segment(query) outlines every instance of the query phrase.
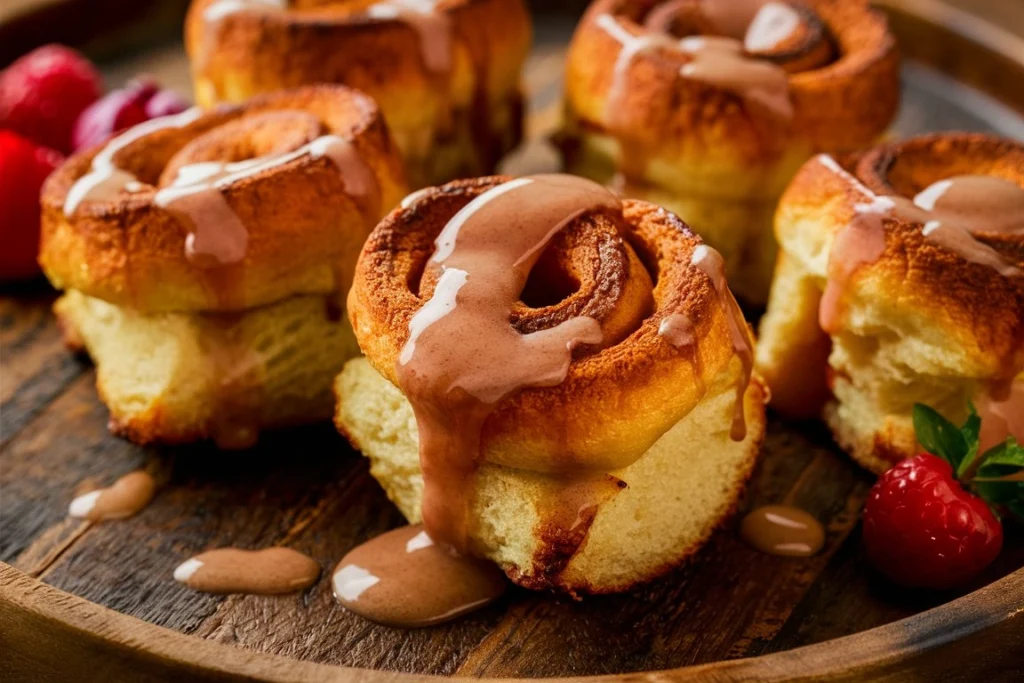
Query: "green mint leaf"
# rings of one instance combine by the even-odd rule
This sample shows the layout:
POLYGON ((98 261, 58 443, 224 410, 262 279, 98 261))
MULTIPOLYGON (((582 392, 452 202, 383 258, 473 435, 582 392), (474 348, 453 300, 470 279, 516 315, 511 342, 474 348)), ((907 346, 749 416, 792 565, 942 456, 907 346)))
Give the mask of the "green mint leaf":
POLYGON ((917 438, 926 451, 947 460, 952 466, 955 471, 959 471, 960 464, 968 454, 969 448, 963 432, 931 407, 919 403, 914 405, 913 414, 913 422, 917 438))
POLYGON ((981 423, 981 419, 976 410, 973 402, 968 401, 969 416, 960 431, 964 438, 967 445, 967 452, 958 466, 954 465, 956 469, 958 477, 962 477, 972 466, 978 454, 980 444, 979 439, 981 423))
POLYGON ((1010 436, 1006 441, 988 450, 982 455, 981 460, 983 466, 994 465, 1006 465, 1024 468, 1024 446, 1018 443, 1014 437, 1010 436))

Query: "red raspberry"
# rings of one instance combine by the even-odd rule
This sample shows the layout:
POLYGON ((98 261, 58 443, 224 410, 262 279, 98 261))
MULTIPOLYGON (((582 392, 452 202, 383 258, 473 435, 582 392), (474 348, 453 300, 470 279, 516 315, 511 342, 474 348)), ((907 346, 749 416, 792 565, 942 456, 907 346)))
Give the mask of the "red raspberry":
POLYGON ((935 589, 947 589, 968 581, 990 564, 1000 552, 1003 536, 1001 524, 983 500, 965 490, 956 479, 949 462, 930 454, 921 454, 901 462, 883 474, 870 492, 863 514, 863 536, 868 557, 877 568, 893 580, 903 585, 935 589))
POLYGON ((73 135, 73 146, 76 151, 105 141, 120 131, 148 120, 143 105, 139 104, 139 90, 129 89, 114 90, 95 102, 82 112, 75 125, 73 135))
POLYGON ((0 279, 7 280, 31 277, 40 271, 37 261, 40 223, 40 189, 46 177, 63 159, 58 152, 35 144, 11 131, 0 130, 0 245, 0 279))
POLYGON ((65 152, 70 151, 72 130, 80 113, 101 95, 101 79, 93 65, 77 52, 61 45, 48 45, 35 50, 17 60, 0 74, 0 127, 12 130, 40 144, 65 152))

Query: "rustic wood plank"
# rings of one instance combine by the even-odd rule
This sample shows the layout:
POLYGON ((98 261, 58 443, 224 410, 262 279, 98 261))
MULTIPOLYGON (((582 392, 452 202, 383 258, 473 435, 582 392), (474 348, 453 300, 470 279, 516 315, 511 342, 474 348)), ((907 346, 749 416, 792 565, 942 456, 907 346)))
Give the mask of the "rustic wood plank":
MULTIPOLYGON (((1024 525, 1007 519, 1004 551, 984 573, 972 582, 955 591, 941 593, 910 590, 893 585, 875 574, 859 542, 859 528, 852 535, 852 541, 841 550, 805 596, 776 638, 751 651, 752 656, 781 651, 816 643, 890 623, 938 606, 978 590, 1024 567, 1024 525)), ((1024 656, 1024 632, 1018 644, 1024 656)))
POLYGON ((376 626, 340 608, 333 599, 329 574, 337 562, 351 547, 400 524, 404 521, 369 474, 365 461, 329 497, 325 497, 308 523, 290 532, 287 544, 317 559, 325 569, 321 581, 303 595, 301 600, 255 596, 235 596, 229 599, 194 632, 199 636, 256 650, 311 661, 357 667, 435 674, 450 674, 494 626, 503 611, 501 603, 467 617, 436 628, 411 631, 376 626))
MULTIPOLYGON (((745 505, 786 501, 805 507, 828 523, 829 537, 825 553, 808 560, 764 557, 741 545, 730 524, 691 565, 631 594, 579 602, 516 590, 489 609, 440 628, 406 632, 371 625, 334 605, 327 573, 353 545, 401 522, 399 516, 367 474, 365 462, 351 454, 327 425, 273 435, 250 454, 223 454, 205 446, 149 452, 109 436, 88 365, 64 353, 48 310, 52 292, 38 282, 0 292, 0 557, 58 587, 145 620, 198 636, 198 640, 156 630, 0 568, 0 606, 13 604, 3 591, 16 585, 18 607, 0 610, 0 651, 0 680, 18 681, 23 670, 59 681, 83 674, 104 680, 248 679, 321 681, 396 680, 371 673, 307 665, 312 662, 422 673, 498 676, 542 676, 650 670, 776 652, 777 658, 739 661, 665 674, 668 680, 783 680, 802 672, 835 680, 904 680, 912 667, 966 681, 983 669, 989 681, 1015 681, 1024 676, 1019 602, 999 615, 960 610, 956 628, 983 632, 930 656, 911 636, 927 638, 929 647, 954 636, 952 615, 918 618, 912 631, 898 629, 855 636, 855 643, 794 652, 789 648, 821 642, 899 619, 955 597, 898 590, 871 574, 861 553, 855 517, 870 480, 837 452, 821 425, 772 423, 766 459, 758 471, 745 505), (318 585, 299 595, 218 597, 195 593, 175 583, 170 573, 179 561, 201 550, 227 543, 251 548, 283 543, 315 556, 326 573, 318 585), (141 465, 156 473, 161 487, 151 507, 130 521, 93 525, 64 518, 67 503, 81 485, 104 484, 141 465), (32 663, 23 642, 33 642, 50 659, 49 669, 32 663), (51 655, 55 641, 75 655, 73 671, 51 655), (15 648, 4 639, 16 628, 30 635, 15 648), (59 620, 69 610, 80 619, 74 629, 59 620), (952 666, 978 656, 977 668, 952 666), (227 661, 235 667, 230 675, 218 668, 227 661), (293 661, 265 658, 267 652, 293 661)), ((558 127, 563 47, 573 23, 564 19, 539 23, 535 51, 524 78, 531 103, 529 162, 538 160, 538 139, 558 127)), ((906 132, 939 127, 993 129, 999 122, 954 105, 955 96, 919 89, 911 82, 900 130, 906 132)), ((1006 550, 978 587, 1024 565, 1024 530, 1009 528, 1006 550)), ((188 69, 165 48, 158 63, 164 82, 185 82, 188 69)), ((928 39, 918 56, 940 62, 961 44, 928 39)), ((999 86, 998 69, 956 67, 980 85, 999 86)), ((967 597, 991 607, 1007 596, 987 590, 967 597)), ((927 36, 936 32, 900 19, 907 34, 927 36)), ((1006 590, 1024 591, 1024 575, 1019 570, 1006 590)), ((934 4, 931 0, 885 0, 889 5, 934 4)), ((115 82, 138 68, 125 64, 115 82)))
MULTIPOLYGON (((0 652, 0 681, 84 681, 193 682, 258 681, 269 683, 410 683, 423 679, 387 672, 331 667, 270 656, 189 637, 146 624, 46 586, 0 563, 0 652)), ((723 683, 746 681, 860 682, 864 680, 909 683, 924 680, 941 680, 947 683, 1012 683, 1024 676, 1019 637, 1024 619, 1024 573, 1023 569, 1001 581, 954 602, 949 608, 930 611, 892 625, 829 642, 767 656, 653 673, 594 677, 589 683, 617 683, 715 681, 723 683)))
POLYGON ((43 408, 36 419, 0 449, 0 561, 11 562, 28 571, 41 571, 37 564, 70 536, 78 533, 79 522, 64 519, 68 504, 79 487, 111 482, 121 474, 141 466, 147 460, 144 452, 124 442, 112 438, 106 430, 107 412, 95 395, 93 372, 89 371, 73 382, 67 392, 43 408), (42 534, 45 538, 33 545, 42 534))
POLYGON ((25 284, 5 286, 0 295, 0 414, 0 446, 8 441, 33 419, 44 406, 58 396, 66 387, 86 370, 87 366, 82 359, 71 356, 64 349, 60 333, 50 312, 55 293, 44 283, 37 280, 25 284))
MULTIPOLYGON (((159 462, 164 482, 151 505, 133 519, 96 525, 42 577, 50 584, 128 614, 190 633, 212 614, 225 598, 195 592, 172 580, 172 572, 178 563, 203 550, 228 544, 251 549, 277 544, 327 497, 338 495, 338 489, 362 462, 355 457, 346 457, 339 438, 328 424, 270 435, 254 450, 237 453, 219 452, 207 445, 161 451, 159 462)), ((108 436, 108 446, 124 443, 108 436)))

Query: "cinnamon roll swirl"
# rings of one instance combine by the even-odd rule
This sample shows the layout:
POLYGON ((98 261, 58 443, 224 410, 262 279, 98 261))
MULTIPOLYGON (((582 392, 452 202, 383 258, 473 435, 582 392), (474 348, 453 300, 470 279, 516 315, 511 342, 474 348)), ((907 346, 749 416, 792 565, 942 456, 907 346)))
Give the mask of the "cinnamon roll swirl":
POLYGON ((598 184, 578 177, 557 175, 460 181, 412 195, 373 231, 360 257, 348 310, 365 358, 348 362, 336 383, 338 428, 371 459, 371 471, 410 521, 423 521, 434 541, 496 561, 519 585, 584 593, 616 592, 660 574, 697 550, 732 510, 754 464, 764 432, 764 388, 751 371, 752 336, 728 288, 720 256, 671 213, 642 201, 622 200, 598 184))
POLYGON ((218 102, 242 102, 256 94, 314 83, 341 83, 363 90, 379 103, 393 136, 406 161, 408 176, 414 187, 492 172, 500 158, 521 139, 523 106, 520 73, 531 42, 531 22, 522 0, 193 0, 186 22, 186 47, 191 63, 197 103, 207 107, 218 102))
POLYGON ((966 418, 968 401, 973 401, 982 417, 984 450, 1012 434, 1024 441, 1024 146, 1020 142, 974 134, 944 132, 880 147, 847 159, 823 155, 806 162, 780 201, 775 230, 782 248, 767 313, 763 320, 756 362, 772 388, 774 406, 784 413, 801 416, 823 414, 840 444, 864 466, 877 472, 918 451, 911 416, 914 402, 929 404, 953 420, 966 418))
POLYGON ((809 0, 797 2, 751 0, 595 0, 578 27, 567 56, 565 128, 559 136, 568 170, 619 188, 626 195, 663 205, 682 216, 725 257, 730 281, 738 295, 752 304, 765 303, 776 251, 770 224, 777 199, 799 166, 816 152, 845 152, 874 143, 895 116, 899 95, 898 56, 884 17, 862 0, 809 0))
POLYGON ((224 447, 249 445, 263 428, 329 417, 332 405, 329 375, 358 350, 341 309, 360 247, 379 217, 407 191, 401 161, 374 102, 365 95, 342 86, 319 86, 260 97, 241 107, 225 106, 204 114, 194 110, 138 125, 102 146, 73 156, 49 178, 44 188, 40 262, 54 286, 68 291, 54 306, 70 345, 86 347, 96 363, 98 389, 110 409, 112 430, 138 442, 180 442, 213 437, 224 447))

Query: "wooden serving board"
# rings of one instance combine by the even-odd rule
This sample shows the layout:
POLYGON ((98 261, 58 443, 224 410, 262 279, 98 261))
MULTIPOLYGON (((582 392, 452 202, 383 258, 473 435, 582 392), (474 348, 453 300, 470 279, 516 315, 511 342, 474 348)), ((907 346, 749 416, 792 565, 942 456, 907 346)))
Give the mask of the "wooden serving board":
MULTIPOLYGON (((174 449, 141 449, 106 433, 107 412, 96 396, 91 365, 64 352, 49 307, 55 294, 40 282, 0 290, 0 681, 410 681, 399 673, 523 678, 598 675, 603 680, 870 680, 1024 681, 1024 527, 1008 525, 1005 550, 983 577, 959 593, 922 593, 895 588, 873 573, 861 553, 858 514, 872 480, 838 450, 821 424, 771 421, 763 459, 754 476, 743 506, 785 502, 802 507, 824 521, 828 535, 824 550, 814 558, 796 559, 762 555, 742 544, 732 526, 715 535, 697 559, 663 579, 628 594, 575 600, 514 589, 497 604, 455 622, 426 630, 405 631, 372 625, 333 603, 328 573, 348 548, 403 522, 356 455, 328 424, 268 435, 252 452, 222 453, 206 445, 174 449), (301 594, 278 597, 205 595, 174 582, 172 568, 191 555, 226 544, 254 548, 287 544, 318 559, 325 573, 319 583, 301 594), (155 474, 160 489, 152 505, 132 519, 96 525, 64 515, 73 495, 141 466, 155 474)), ((930 0, 889 0, 893 21, 907 57, 905 105, 896 129, 899 135, 944 128, 987 130, 1024 139, 1024 41, 930 0), (987 91, 1006 104, 960 84, 957 79, 987 91)), ((571 23, 543 22, 526 78, 534 107, 529 129, 538 138, 557 124, 561 60, 571 23)), ((182 55, 159 51, 128 70, 154 65, 166 83, 185 77, 182 55)), ((549 166, 549 153, 535 140, 510 163, 515 171, 549 166)))

